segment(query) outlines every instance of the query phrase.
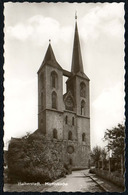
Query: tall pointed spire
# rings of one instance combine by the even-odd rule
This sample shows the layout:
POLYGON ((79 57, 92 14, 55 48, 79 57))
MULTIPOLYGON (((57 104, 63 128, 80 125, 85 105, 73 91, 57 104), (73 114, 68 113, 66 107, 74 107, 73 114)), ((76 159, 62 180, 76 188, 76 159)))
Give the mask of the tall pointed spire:
POLYGON ((56 60, 53 50, 51 45, 51 41, 49 38, 49 45, 47 50, 43 61, 41 66, 39 70, 40 70, 43 65, 49 65, 59 69, 63 69, 61 67, 56 60))
POLYGON ((82 58, 81 53, 80 44, 78 31, 77 24, 77 15, 75 12, 75 21, 76 19, 75 24, 75 28, 74 43, 73 48, 72 63, 71 71, 74 75, 75 74, 79 72, 84 73, 83 66, 82 58))
POLYGON ((52 62, 56 62, 56 59, 51 46, 51 40, 49 40, 49 45, 45 55, 43 63, 52 62))

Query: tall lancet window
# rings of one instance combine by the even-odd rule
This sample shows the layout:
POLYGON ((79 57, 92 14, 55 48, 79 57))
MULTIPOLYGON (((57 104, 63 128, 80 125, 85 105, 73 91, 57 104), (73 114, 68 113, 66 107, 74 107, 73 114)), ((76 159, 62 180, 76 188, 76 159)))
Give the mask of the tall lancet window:
POLYGON ((85 101, 83 99, 81 102, 81 115, 85 115, 85 101))
POLYGON ((57 83, 58 77, 56 72, 54 70, 51 74, 51 84, 52 88, 57 88, 57 83))
POLYGON ((86 96, 86 86, 84 82, 83 82, 81 83, 80 84, 80 96, 85 98, 86 96))
POLYGON ((72 124, 74 127, 74 117, 72 117, 72 124))
POLYGON ((85 133, 83 133, 82 136, 82 141, 85 141, 85 133))
POLYGON ((56 139, 57 139, 57 130, 55 129, 53 129, 53 138, 56 139))
POLYGON ((53 92, 52 95, 52 108, 57 109, 57 96, 56 92, 53 92))
POLYGON ((68 140, 72 140, 72 133, 73 132, 69 131, 68 136, 68 140))

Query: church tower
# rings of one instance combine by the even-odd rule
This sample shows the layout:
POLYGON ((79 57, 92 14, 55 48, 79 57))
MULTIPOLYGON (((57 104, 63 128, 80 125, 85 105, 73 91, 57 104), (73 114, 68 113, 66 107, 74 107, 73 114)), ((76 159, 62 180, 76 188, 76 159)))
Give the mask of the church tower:
POLYGON ((83 169, 88 167, 89 158, 90 152, 90 114, 89 110, 90 106, 89 97, 89 78, 85 75, 84 71, 82 58, 80 44, 78 29, 77 24, 77 17, 76 17, 74 38, 72 58, 71 72, 63 69, 59 64, 56 59, 50 42, 46 53, 44 59, 38 72, 38 128, 45 136, 50 145, 50 141, 53 143, 61 143, 63 148, 62 155, 62 159, 65 164, 70 164, 73 169, 83 169), (63 96, 63 76, 69 77, 66 83, 66 92, 63 96))
MULTIPOLYGON (((71 159, 74 158, 74 166, 77 167, 87 167, 88 165, 89 156, 90 152, 90 113, 89 108, 90 110, 89 93, 89 78, 85 75, 83 67, 83 63, 82 58, 80 45, 79 36, 77 24, 77 17, 76 15, 75 30, 74 38, 73 51, 72 58, 71 75, 68 79, 66 84, 67 86, 67 91, 66 96, 71 98, 67 98, 68 99, 70 99, 70 104, 71 104, 73 105, 74 117, 75 120, 74 129, 71 130, 72 137, 75 137, 75 139, 71 138, 74 142, 74 146, 77 141, 77 147, 74 147, 74 155, 70 156, 71 159), (72 103, 71 103, 71 99, 72 99, 72 103)), ((66 105, 66 97, 65 99, 65 105, 66 105)), ((68 127, 69 130, 72 127, 68 127)))
POLYGON ((62 88, 63 84, 62 82, 63 70, 56 60, 55 56, 52 49, 50 41, 49 40, 49 45, 43 61, 41 66, 38 72, 38 129, 40 129, 46 137, 48 141, 54 138, 61 139, 62 141, 63 135, 63 90, 62 88))

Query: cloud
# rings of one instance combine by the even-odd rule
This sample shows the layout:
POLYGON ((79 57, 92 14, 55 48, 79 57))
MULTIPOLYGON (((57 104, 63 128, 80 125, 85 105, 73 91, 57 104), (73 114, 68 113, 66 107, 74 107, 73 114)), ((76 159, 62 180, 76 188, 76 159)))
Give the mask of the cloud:
MULTIPOLYGON (((108 36, 112 36, 115 38, 121 37, 124 31, 123 27, 124 23, 123 19, 124 17, 124 12, 123 3, 107 3, 103 4, 98 4, 94 7, 90 9, 88 13, 85 14, 83 18, 80 18, 78 22, 78 26, 80 27, 80 36, 86 41, 89 37, 93 39, 97 39, 101 35, 99 34, 103 33, 108 36)), ((36 44, 41 45, 50 39, 52 39, 52 41, 56 43, 60 40, 68 43, 72 35, 74 26, 66 25, 62 27, 60 23, 56 20, 52 18, 48 17, 44 17, 43 15, 35 15, 23 23, 19 23, 14 26, 9 26, 7 29, 8 36, 15 38, 21 41, 26 41, 27 39, 33 41, 35 41, 36 44)))
MULTIPOLYGON (((26 20, 19 20, 19 17, 15 22, 10 22, 11 26, 5 26, 6 40, 6 51, 8 55, 6 59, 6 72, 8 72, 8 81, 6 89, 8 93, 5 95, 6 101, 5 131, 6 135, 5 137, 16 136, 20 136, 20 134, 29 130, 33 130, 37 128, 37 117, 35 117, 35 113, 37 113, 37 94, 33 96, 33 92, 37 91, 36 86, 37 82, 30 83, 30 85, 26 83, 26 78, 30 79, 36 70, 46 51, 45 44, 47 45, 50 38, 53 44, 53 48, 56 58, 62 67, 69 70, 72 53, 72 45, 74 34, 74 24, 70 19, 70 12, 68 12, 69 20, 61 23, 57 20, 50 17, 45 17, 42 15, 36 15, 26 20), (21 81, 16 80, 12 83, 10 81, 11 77, 16 79, 18 76, 21 81), (40 47, 37 49, 39 45, 44 46, 44 48, 40 47), (25 76, 25 82, 22 80, 25 76), (16 21, 22 21, 17 23, 16 21)), ((124 12, 123 3, 97 3, 88 9, 87 8, 88 4, 86 4, 87 13, 83 8, 81 14, 82 18, 78 17, 78 27, 80 36, 81 48, 83 54, 83 61, 86 65, 85 70, 91 81, 92 85, 92 97, 93 106, 91 103, 91 134, 92 146, 98 144, 102 144, 101 137, 102 139, 106 128, 110 128, 123 119, 123 107, 124 103, 123 96, 122 83, 113 86, 117 81, 122 79, 118 75, 118 71, 121 76, 122 74, 122 62, 119 58, 120 54, 122 54, 122 48, 118 43, 118 39, 125 36, 123 36, 124 12), (108 88, 108 79, 112 87, 102 90, 106 85, 108 88), (115 52, 115 47, 119 49, 119 53, 115 52), (109 74, 109 71, 113 72, 113 75, 109 74), (98 98, 93 101, 96 96, 98 98)), ((58 16, 62 17, 62 12, 58 16)), ((28 14, 30 17, 31 10, 28 14)), ((6 17, 8 21, 10 20, 6 17)), ((22 13, 26 14, 22 11, 22 13)))
POLYGON ((7 31, 10 35, 11 36, 16 38, 17 39, 22 40, 26 40, 33 32, 33 30, 31 26, 26 26, 26 28, 23 24, 19 24, 13 27, 8 27, 8 31, 7 31))
POLYGON ((5 84, 5 89, 4 93, 5 99, 5 105, 4 112, 5 110, 4 123, 5 121, 4 128, 5 132, 4 135, 4 139, 9 141, 11 137, 20 137, 26 134, 26 132, 33 131, 35 131, 37 128, 37 94, 32 91, 37 91, 36 80, 34 79, 26 81, 25 81, 18 79, 13 78, 12 80, 10 79, 6 79, 5 84))
POLYGON ((123 17, 124 19, 124 10, 123 3, 107 3, 103 5, 99 4, 95 7, 91 9, 90 10, 83 18, 80 22, 81 34, 81 36, 85 37, 85 41, 86 40, 91 37, 93 39, 97 39, 99 36, 100 38, 101 33, 103 33, 108 36, 112 36, 115 38, 120 38, 124 32, 124 27, 123 29, 124 22, 123 17))
POLYGON ((61 27, 58 21, 49 17, 44 17, 41 15, 37 15, 30 18, 25 22, 27 23, 20 23, 12 27, 10 25, 7 29, 8 36, 19 40, 22 41, 30 40, 33 41, 39 45, 41 45, 45 42, 48 42, 49 39, 53 39, 51 40, 56 43, 60 40, 68 43, 68 41, 71 37, 73 29, 71 26, 61 27))
POLYGON ((109 113, 107 114, 113 113, 115 116, 115 111, 118 111, 122 109, 122 104, 124 101, 124 94, 122 89, 123 87, 122 88, 122 83, 118 83, 117 85, 111 88, 105 89, 104 89, 98 98, 93 102, 93 106, 94 108, 99 110, 100 111, 104 110, 105 111, 109 113))
POLYGON ((104 89, 102 92, 93 103, 92 106, 91 110, 92 110, 91 116, 92 120, 91 122, 92 134, 92 140, 94 140, 92 144, 93 146, 97 144, 97 143, 102 145, 103 144, 102 139, 104 135, 104 133, 107 128, 111 128, 119 123, 123 122, 124 118, 124 93, 123 84, 119 82, 114 86, 113 87, 104 89))

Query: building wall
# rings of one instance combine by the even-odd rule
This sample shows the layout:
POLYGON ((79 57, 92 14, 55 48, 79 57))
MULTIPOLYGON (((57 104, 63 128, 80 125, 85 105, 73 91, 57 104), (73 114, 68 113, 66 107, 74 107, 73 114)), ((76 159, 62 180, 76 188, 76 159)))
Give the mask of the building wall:
POLYGON ((81 115, 81 102, 82 100, 85 101, 86 104, 85 109, 85 116, 88 117, 90 116, 89 107, 89 81, 83 78, 77 76, 76 81, 76 95, 75 93, 76 99, 77 111, 77 115, 81 115), (81 97, 80 94, 80 85, 81 83, 85 83, 86 87, 86 92, 85 97, 81 97))
POLYGON ((77 116, 77 124, 78 138, 78 142, 81 143, 82 143, 82 133, 85 133, 85 141, 89 146, 90 144, 90 119, 88 118, 83 117, 79 116, 77 116))
POLYGON ((39 113, 46 108, 46 94, 45 96, 46 92, 46 70, 44 66, 38 74, 38 113, 39 113), (41 93, 43 93, 43 106, 41 103, 41 93))
POLYGON ((88 168, 89 155, 89 151, 85 143, 85 146, 84 144, 80 144, 76 141, 72 141, 64 140, 62 144, 63 144, 63 159, 64 163, 68 164, 69 163, 70 165, 70 160, 72 160, 72 168, 75 169, 81 169, 88 168), (68 147, 72 147, 73 148, 73 152, 69 154, 68 147))
POLYGON ((76 141, 77 140, 77 136, 76 123, 77 125, 76 118, 76 114, 74 112, 68 111, 64 111, 63 118, 63 130, 64 128, 63 134, 63 138, 64 140, 68 140, 68 134, 70 130, 72 133, 72 140, 76 141), (74 126, 73 123, 72 124, 73 120, 72 122, 73 118, 73 116, 74 118, 74 126), (66 122, 66 116, 67 118, 67 125, 66 122))
POLYGON ((50 66, 46 66, 46 78, 47 76, 46 85, 46 109, 51 109, 52 101, 52 100, 51 96, 53 91, 55 91, 57 95, 57 110, 59 111, 63 111, 64 107, 63 102, 63 81, 62 77, 63 75, 62 71, 56 68, 50 66), (51 74, 54 70, 57 74, 58 79, 57 80, 57 87, 55 88, 53 88, 51 84, 52 84, 51 78, 51 74))
MULTIPOLYGON (((58 117, 58 123, 56 119, 58 115, 59 116, 56 111, 62 112, 64 108, 63 99, 63 90, 62 85, 63 87, 62 78, 62 71, 56 68, 52 67, 48 65, 44 65, 38 74, 38 128, 45 134, 49 134, 50 130, 51 132, 50 126, 54 121, 55 119, 56 124, 59 124, 60 117, 58 117), (57 74, 57 84, 55 88, 52 87, 51 73, 54 72, 57 74), (57 96, 57 108, 55 109, 52 108, 52 93, 55 92, 57 96), (47 109, 53 111, 48 113, 48 111, 46 112, 47 109), (43 95, 43 104, 42 101, 42 93, 43 95), (49 124, 46 122, 49 121, 49 124), (51 116, 50 114, 51 112, 51 116), (56 114, 53 114, 54 113, 56 114)), ((61 118, 62 124, 61 126, 63 126, 63 121, 61 118)), ((61 138, 62 140, 62 135, 61 138)), ((61 130, 61 127, 60 128, 61 130)))
POLYGON ((46 134, 46 111, 45 113, 46 105, 46 89, 47 87, 46 82, 47 84, 46 70, 45 65, 38 74, 38 129, 39 129, 44 133, 42 134, 46 134), (43 102, 42 99, 42 93, 43 95, 43 102))
POLYGON ((48 140, 49 144, 53 142, 57 143, 62 142, 62 146, 63 150, 62 154, 63 162, 67 164, 70 163, 74 169, 87 168, 89 159, 90 147, 90 120, 89 115, 90 117, 89 108, 89 81, 85 79, 78 76, 75 76, 67 81, 67 95, 71 93, 74 103, 74 107, 73 111, 66 110, 65 103, 63 99, 63 79, 62 81, 63 74, 62 70, 53 67, 46 64, 40 71, 38 77, 38 103, 39 101, 38 110, 38 127, 46 136, 47 141, 48 140), (57 87, 53 88, 51 84, 51 71, 55 71, 57 75, 57 87), (80 97, 80 82, 84 82, 86 86, 86 97, 80 97), (57 93, 57 109, 52 108, 52 100, 51 96, 53 91, 57 93), (85 114, 81 114, 81 102, 83 99, 86 103, 86 107, 85 114), (57 139, 53 139, 53 129, 57 129, 57 139), (72 140, 68 140, 68 134, 70 130, 72 133, 72 140), (82 141, 82 133, 85 133, 85 141, 82 141), (43 93, 43 106, 41 100, 41 93, 43 93), (69 118, 66 125, 66 115, 69 118), (74 124, 71 122, 74 116, 74 124))
POLYGON ((53 130, 56 129, 57 131, 57 138, 58 136, 57 140, 62 140, 63 138, 63 113, 56 111, 51 110, 47 110, 46 113, 46 136, 47 140, 53 140, 53 130))
POLYGON ((46 135, 46 110, 42 111, 38 116, 38 129, 40 129, 43 134, 46 135))

